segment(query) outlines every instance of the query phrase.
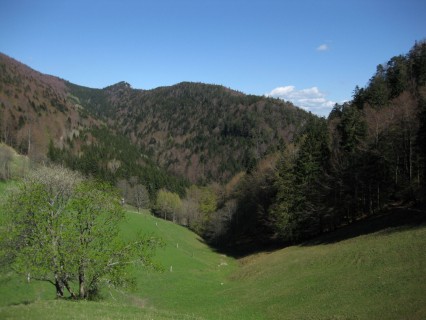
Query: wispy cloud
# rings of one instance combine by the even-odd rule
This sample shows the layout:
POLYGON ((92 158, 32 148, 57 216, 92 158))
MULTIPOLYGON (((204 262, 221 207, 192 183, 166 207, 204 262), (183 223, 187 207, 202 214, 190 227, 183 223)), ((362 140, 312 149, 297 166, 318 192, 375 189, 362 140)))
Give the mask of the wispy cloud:
POLYGON ((326 44, 322 44, 315 49, 318 51, 327 51, 329 50, 329 46, 326 44))
POLYGON ((291 102, 295 105, 313 113, 322 116, 327 116, 335 104, 337 102, 327 99, 325 93, 321 92, 318 87, 314 87, 298 90, 297 90, 295 86, 290 85, 288 86, 277 87, 265 95, 268 96, 282 99, 291 102))

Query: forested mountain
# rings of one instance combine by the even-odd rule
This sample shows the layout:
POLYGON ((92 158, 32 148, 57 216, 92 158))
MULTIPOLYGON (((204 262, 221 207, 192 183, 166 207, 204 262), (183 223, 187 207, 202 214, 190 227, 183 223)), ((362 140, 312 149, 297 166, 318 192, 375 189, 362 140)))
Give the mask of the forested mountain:
POLYGON ((88 89, 69 84, 70 91, 88 111, 104 120, 119 133, 129 138, 132 143, 138 146, 155 159, 158 164, 171 172, 187 177, 191 182, 226 181, 238 172, 254 166, 259 159, 277 150, 286 143, 293 140, 310 116, 305 112, 288 103, 276 99, 247 95, 220 86, 185 82, 169 87, 163 87, 151 90, 134 90, 125 81, 101 90, 88 89))
POLYGON ((226 182, 239 172, 253 169, 259 160, 268 154, 272 154, 296 138, 312 115, 278 99, 247 95, 218 85, 185 82, 172 86, 146 90, 133 89, 125 81, 102 89, 93 89, 76 85, 55 77, 44 75, 4 55, 0 55, 1 76, 0 81, 1 124, 0 129, 2 140, 33 159, 43 160, 47 158, 88 174, 104 179, 116 184, 120 181, 133 181, 130 185, 143 184, 154 197, 159 189, 164 188, 183 195, 189 182, 196 183, 226 182))
POLYGON ((92 117, 82 115, 82 107, 70 101, 65 81, 55 77, 45 75, 31 69, 15 60, 0 53, 0 125, 1 141, 14 147, 20 152, 29 155, 32 159, 41 160, 46 159, 47 149, 50 140, 55 141, 56 145, 62 148, 66 140, 78 135, 82 129, 90 128, 94 124, 100 123, 92 117))
MULTIPOLYGON (((35 162, 45 162, 49 160, 61 163, 84 173, 110 182, 114 184, 120 179, 127 181, 131 178, 135 186, 141 181, 148 187, 152 196, 157 190, 166 187, 180 194, 184 194, 187 181, 183 178, 172 176, 142 153, 139 147, 130 143, 128 139, 108 128, 105 121, 97 116, 80 103, 78 99, 70 93, 69 84, 61 79, 39 73, 9 57, 0 53, 0 141, 15 148, 20 153, 26 155, 35 162), (122 158, 124 161, 125 166, 121 165, 122 158)), ((95 100, 97 90, 92 90, 95 94, 91 101, 95 100)))

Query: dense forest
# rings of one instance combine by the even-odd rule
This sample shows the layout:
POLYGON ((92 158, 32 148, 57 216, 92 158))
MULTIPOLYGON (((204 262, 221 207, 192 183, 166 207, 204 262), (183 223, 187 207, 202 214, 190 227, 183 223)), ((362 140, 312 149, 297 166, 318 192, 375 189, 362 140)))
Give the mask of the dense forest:
POLYGON ((355 87, 352 101, 335 106, 327 119, 311 118, 304 131, 293 143, 287 144, 275 162, 265 163, 244 175, 220 206, 224 208, 233 200, 235 209, 230 216, 226 210, 220 217, 207 220, 204 232, 214 241, 221 243, 260 245, 275 243, 295 243, 375 214, 392 205, 411 205, 425 201, 426 123, 426 41, 415 44, 408 54, 394 57, 385 64, 381 64, 365 88, 355 87))
POLYGON ((278 150, 281 146, 295 138, 301 131, 310 115, 304 111, 280 100, 244 94, 218 85, 184 82, 168 87, 162 87, 151 90, 134 90, 124 81, 112 86, 99 90, 81 87, 68 83, 70 93, 84 108, 86 112, 105 121, 116 134, 127 137, 132 143, 140 148, 157 163, 168 171, 188 178, 191 182, 201 184, 216 181, 223 183, 239 172, 255 165, 257 161, 265 156, 278 150))
POLYGON ((113 185, 124 185, 123 191, 129 187, 133 187, 137 185, 143 185, 147 190, 151 198, 155 199, 156 193, 162 188, 166 188, 184 197, 186 187, 190 187, 187 179, 169 173, 154 163, 140 148, 133 144, 128 139, 121 135, 114 134, 104 126, 100 127, 94 127, 89 130, 81 132, 78 140, 91 141, 87 144, 81 144, 78 154, 74 153, 72 148, 74 144, 73 140, 69 140, 68 143, 71 148, 63 148, 55 147, 53 141, 50 142, 48 150, 48 157, 52 162, 62 164, 70 168, 81 172, 88 176, 96 177, 98 179, 109 182, 113 185), (122 183, 126 180, 126 184, 122 183))

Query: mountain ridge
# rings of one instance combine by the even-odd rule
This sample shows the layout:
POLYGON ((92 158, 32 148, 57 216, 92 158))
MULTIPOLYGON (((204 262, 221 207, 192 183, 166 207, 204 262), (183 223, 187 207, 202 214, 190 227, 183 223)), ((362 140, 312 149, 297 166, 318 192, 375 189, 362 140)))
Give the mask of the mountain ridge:
POLYGON ((45 160, 50 140, 56 148, 72 150, 75 155, 81 154, 81 146, 89 142, 79 138, 81 132, 104 126, 115 134, 127 137, 135 147, 144 150, 162 167, 171 173, 186 177, 192 182, 215 181, 224 182, 240 171, 247 170, 263 157, 281 148, 297 136, 306 121, 311 115, 287 102, 267 97, 250 95, 219 85, 185 81, 169 86, 163 86, 151 89, 135 89, 125 80, 100 89, 81 86, 57 77, 43 74, 4 54, 0 54, 0 66, 2 73, 0 80, 1 126, 2 140, 14 146, 24 154, 35 152, 34 158, 45 160), (11 133, 9 137, 4 136, 6 131, 11 133))

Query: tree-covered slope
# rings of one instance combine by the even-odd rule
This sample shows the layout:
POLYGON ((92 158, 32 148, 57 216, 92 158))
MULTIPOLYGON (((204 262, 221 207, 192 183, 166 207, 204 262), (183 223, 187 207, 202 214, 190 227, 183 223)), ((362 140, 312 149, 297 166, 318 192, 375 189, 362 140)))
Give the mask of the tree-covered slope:
POLYGON ((289 103, 265 97, 246 95, 218 85, 184 82, 173 86, 156 88, 152 90, 134 90, 125 81, 100 90, 79 87, 68 83, 71 91, 91 113, 104 119, 119 132, 144 149, 169 171, 185 176, 193 182, 202 181, 225 181, 236 173, 254 166, 256 162, 267 154, 275 151, 297 136, 309 115, 289 103))
POLYGON ((364 88, 356 88, 353 100, 341 105, 336 104, 328 119, 311 118, 298 138, 284 148, 275 162, 261 163, 242 178, 229 194, 224 202, 229 204, 237 202, 231 215, 227 209, 209 220, 211 229, 219 230, 213 240, 235 249, 235 245, 250 249, 267 244, 280 242, 288 244, 296 243, 369 217, 377 215, 395 205, 413 206, 424 203, 426 199, 426 153, 425 149, 426 111, 426 41, 415 44, 407 54, 391 58, 387 63, 379 65, 376 72, 364 88))
MULTIPOLYGON (((140 162, 149 157, 159 166, 170 172, 188 178, 191 182, 226 181, 240 171, 248 170, 266 155, 274 152, 298 136, 310 115, 304 111, 277 99, 248 95, 217 85, 183 82, 176 85, 148 90, 133 89, 125 81, 102 89, 95 89, 79 86, 55 77, 42 74, 2 54, 0 58, 0 126, 1 140, 34 159, 45 160, 51 140, 55 147, 79 157, 99 141, 89 137, 92 130, 107 130, 110 136, 124 137, 141 153, 140 162)), ((106 161, 115 161, 112 154, 106 161)))
POLYGON ((84 115, 81 105, 77 104, 68 93, 65 82, 59 78, 42 74, 5 55, 0 53, 0 141, 12 146, 21 153, 28 155, 32 160, 45 160, 49 142, 52 139, 58 146, 63 147, 66 140, 78 135, 80 131, 98 122, 92 117, 84 115))

